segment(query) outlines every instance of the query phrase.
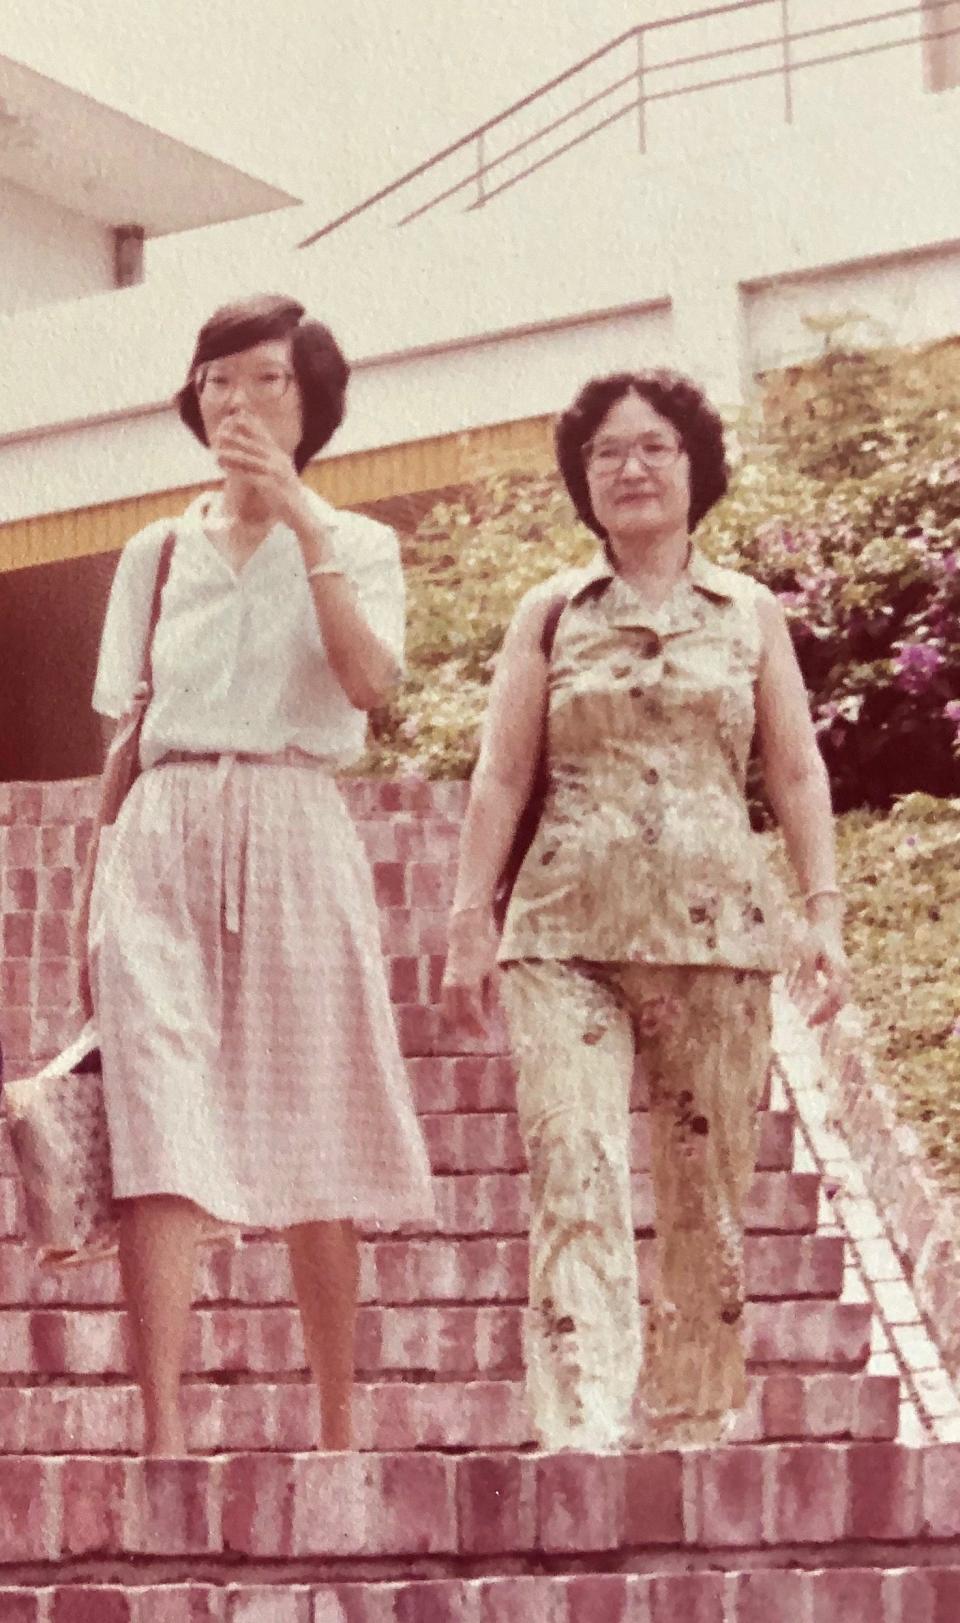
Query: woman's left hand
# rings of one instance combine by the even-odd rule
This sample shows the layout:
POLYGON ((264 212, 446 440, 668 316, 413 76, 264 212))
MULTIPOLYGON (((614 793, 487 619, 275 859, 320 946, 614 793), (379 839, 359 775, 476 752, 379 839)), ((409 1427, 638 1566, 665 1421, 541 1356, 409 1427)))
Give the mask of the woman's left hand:
POLYGON ((815 1026, 825 1024, 833 1019, 849 999, 852 977, 839 925, 822 921, 812 922, 807 920, 795 960, 787 976, 787 990, 806 1010, 809 1024, 815 1026))
POLYGON ((276 442, 251 413, 237 412, 227 417, 216 431, 211 446, 221 470, 254 486, 275 518, 295 528, 310 516, 309 502, 302 482, 290 457, 276 442))

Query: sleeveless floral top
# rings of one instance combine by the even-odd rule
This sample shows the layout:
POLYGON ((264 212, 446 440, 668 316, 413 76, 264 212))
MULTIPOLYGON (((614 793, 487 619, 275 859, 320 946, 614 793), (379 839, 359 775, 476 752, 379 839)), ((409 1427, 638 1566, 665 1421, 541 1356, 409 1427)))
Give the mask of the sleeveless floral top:
POLYGON ((666 603, 651 610, 603 557, 586 570, 565 571, 537 591, 566 597, 550 658, 547 727, 549 784, 541 822, 517 878, 505 920, 499 959, 562 959, 733 967, 773 973, 780 965, 768 921, 772 897, 757 837, 750 828, 745 792, 746 769, 755 725, 754 687, 762 652, 758 602, 767 589, 743 574, 714 565, 693 547, 688 564, 666 603))

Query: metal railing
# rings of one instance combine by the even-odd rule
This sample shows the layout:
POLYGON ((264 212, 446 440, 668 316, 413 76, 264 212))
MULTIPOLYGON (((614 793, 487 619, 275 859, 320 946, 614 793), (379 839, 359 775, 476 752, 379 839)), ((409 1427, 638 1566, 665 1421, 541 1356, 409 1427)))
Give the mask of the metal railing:
POLYGON ((960 26, 932 27, 953 0, 918 1, 807 28, 794 26, 805 0, 734 0, 730 2, 634 26, 324 225, 297 245, 306 249, 389 199, 395 198, 462 153, 468 160, 466 172, 405 211, 392 224, 407 225, 456 197, 466 197, 465 208, 480 209, 567 153, 625 119, 635 116, 638 151, 645 154, 648 144, 648 108, 658 103, 735 85, 777 78, 782 81, 784 121, 793 122, 795 78, 810 70, 911 47, 921 52, 932 44, 960 36, 960 26), (738 14, 758 12, 763 8, 777 15, 777 29, 761 38, 651 61, 649 42, 671 31, 738 14), (516 138, 492 156, 490 138, 562 88, 573 84, 617 52, 631 52, 631 67, 520 138, 516 138), (913 23, 915 31, 807 57, 796 53, 816 41, 835 42, 844 32, 901 21, 913 23), (707 78, 658 88, 658 77, 717 62, 720 71, 707 78), (584 127, 566 134, 579 118, 602 108, 602 115, 584 127), (536 144, 556 135, 564 137, 545 153, 532 157, 536 144), (505 165, 529 153, 531 159, 512 173, 504 174, 505 165), (763 51, 777 55, 774 64, 750 66, 763 51), (722 71, 735 61, 742 71, 722 71), (611 108, 611 100, 629 92, 611 108))

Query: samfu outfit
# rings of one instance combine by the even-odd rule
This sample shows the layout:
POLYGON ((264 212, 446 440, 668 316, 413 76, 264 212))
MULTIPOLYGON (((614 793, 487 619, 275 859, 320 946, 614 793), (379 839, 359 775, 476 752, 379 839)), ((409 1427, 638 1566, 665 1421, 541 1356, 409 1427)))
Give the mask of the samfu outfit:
POLYGON ((518 1108, 530 1170, 532 1208, 530 1304, 526 1332, 527 1392, 537 1437, 546 1448, 617 1449, 626 1440, 639 1373, 647 1439, 664 1447, 721 1438, 746 1397, 743 1340, 743 1207, 755 1167, 757 1106, 770 1059, 770 978, 778 966, 769 926, 766 876, 748 817, 744 780, 755 721, 754 687, 762 651, 758 601, 766 588, 691 551, 686 569, 665 604, 651 610, 606 561, 556 577, 542 591, 565 598, 550 659, 547 725, 549 785, 542 818, 513 890, 501 942, 502 994, 518 1068, 518 1108), (645 1323, 640 1310, 631 1199, 628 1108, 634 1053, 640 1050, 649 1079, 653 1185, 657 1218, 656 1277, 645 1323))
MULTIPOLYGON (((94 708, 111 718, 120 715, 138 678, 160 548, 171 527, 177 536, 154 643, 154 694, 142 729, 142 772, 104 838, 91 910, 91 966, 117 1197, 167 1193, 187 1197, 221 1223, 276 1229, 311 1220, 350 1218, 368 1225, 430 1220, 434 1209, 429 1165, 395 1031, 382 958, 370 867, 335 781, 334 770, 359 758, 367 719, 351 705, 329 666, 298 541, 279 523, 236 572, 203 532, 208 498, 201 497, 180 520, 151 524, 124 547, 111 591, 94 693, 94 708)), ((337 557, 373 630, 403 661, 404 591, 396 538, 389 529, 360 515, 335 511, 316 497, 337 557)))

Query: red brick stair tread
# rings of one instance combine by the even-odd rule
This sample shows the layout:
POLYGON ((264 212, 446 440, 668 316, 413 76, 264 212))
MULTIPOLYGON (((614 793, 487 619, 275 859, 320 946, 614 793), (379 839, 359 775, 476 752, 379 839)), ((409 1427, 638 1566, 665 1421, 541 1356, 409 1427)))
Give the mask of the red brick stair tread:
POLYGON ((613 1456, 387 1453, 370 1455, 252 1454, 164 1461, 119 1458, 24 1456, 0 1461, 0 1562, 48 1564, 85 1557, 243 1557, 260 1560, 354 1558, 501 1558, 536 1553, 561 1561, 591 1557, 621 1558, 665 1551, 785 1553, 900 1543, 932 1554, 960 1537, 960 1445, 903 1446, 896 1443, 817 1442, 613 1456))
MULTIPOLYGON (((361 1302, 374 1304, 522 1302, 527 1298, 528 1248, 526 1238, 477 1238, 365 1240, 361 1249, 361 1302)), ((844 1238, 818 1234, 748 1234, 745 1245, 747 1295, 752 1299, 819 1299, 839 1297, 843 1286, 844 1238)), ((285 1242, 264 1234, 209 1248, 198 1259, 195 1293, 196 1305, 223 1303, 265 1307, 294 1301, 285 1242)), ((93 1307, 123 1305, 118 1269, 112 1259, 80 1268, 55 1271, 38 1268, 29 1243, 0 1241, 0 1327, 4 1308, 37 1306, 93 1307)), ((640 1238, 636 1243, 642 1298, 648 1300, 655 1269, 654 1239, 640 1238)))
POLYGON ((0 1587, 1 1623, 230 1623, 778 1623, 787 1619, 805 1623, 953 1623, 960 1614, 960 1567, 901 1567, 889 1571, 847 1566, 809 1570, 753 1570, 541 1576, 517 1575, 357 1583, 249 1584, 78 1585, 35 1590, 0 1587))
MULTIPOLYGON (((366 1450, 449 1449, 516 1449, 530 1444, 531 1434, 520 1381, 361 1382, 356 1393, 356 1446, 366 1450)), ((752 1375, 748 1399, 732 1442, 825 1438, 893 1439, 898 1432, 900 1383, 896 1377, 828 1372, 815 1375, 752 1375)), ((0 1454, 136 1453, 140 1445, 139 1397, 134 1385, 55 1385, 0 1388, 0 1454)), ((305 1377, 278 1383, 253 1381, 235 1386, 192 1380, 185 1383, 184 1396, 192 1451, 221 1453, 241 1450, 308 1449, 317 1435, 315 1396, 305 1377)))
MULTIPOLYGON (((419 1372, 460 1376, 517 1374, 521 1367, 522 1308, 515 1306, 446 1304, 438 1306, 361 1307, 357 1327, 357 1372, 365 1377, 419 1372)), ((121 1374, 128 1368, 126 1314, 116 1309, 89 1310, 81 1315, 68 1309, 5 1310, 0 1337, 0 1375, 17 1375, 22 1385, 39 1376, 121 1374)), ((871 1312, 869 1304, 817 1300, 798 1302, 747 1302, 743 1317, 748 1359, 755 1367, 834 1368, 863 1369, 869 1355, 871 1312)), ((267 1375, 304 1368, 299 1316, 295 1308, 197 1308, 191 1316, 184 1368, 191 1373, 234 1372, 267 1375)))

